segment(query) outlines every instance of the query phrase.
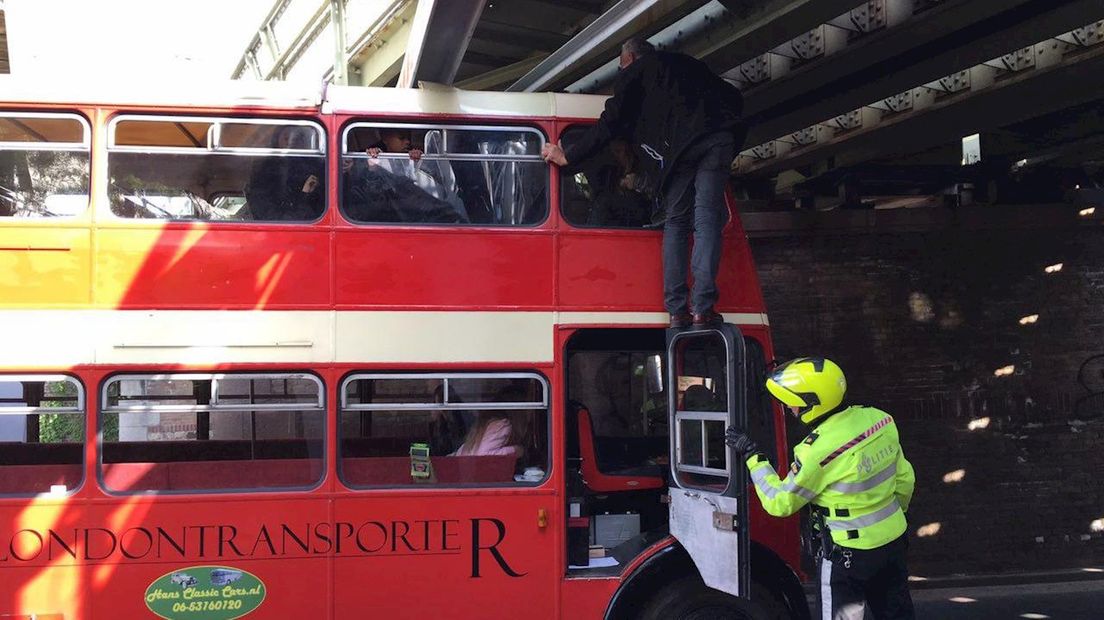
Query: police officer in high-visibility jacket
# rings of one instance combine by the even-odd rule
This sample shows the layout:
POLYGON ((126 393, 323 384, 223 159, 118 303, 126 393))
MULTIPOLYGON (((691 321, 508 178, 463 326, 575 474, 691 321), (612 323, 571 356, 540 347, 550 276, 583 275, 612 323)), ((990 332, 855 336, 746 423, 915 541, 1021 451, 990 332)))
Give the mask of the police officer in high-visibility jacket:
POLYGON ((843 372, 833 361, 821 358, 799 358, 778 366, 766 383, 769 392, 813 430, 794 450, 794 462, 783 480, 748 436, 730 428, 725 439, 746 461, 754 485, 765 511, 779 518, 793 514, 808 503, 812 510, 811 520, 818 535, 820 619, 827 620, 863 620, 865 602, 877 620, 914 619, 906 562, 906 512, 914 490, 914 470, 901 449, 896 425, 890 415, 875 408, 858 405, 840 408, 847 387, 843 372))

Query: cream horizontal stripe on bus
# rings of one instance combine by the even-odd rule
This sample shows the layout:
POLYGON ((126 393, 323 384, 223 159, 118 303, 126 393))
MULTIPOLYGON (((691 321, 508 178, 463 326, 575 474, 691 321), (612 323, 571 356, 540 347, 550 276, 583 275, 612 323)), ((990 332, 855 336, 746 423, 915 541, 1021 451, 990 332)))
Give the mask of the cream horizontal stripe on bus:
MULTIPOLYGON (((19 328, 7 331, 0 352, 0 367, 20 368, 98 364, 185 364, 198 365, 272 362, 298 364, 387 362, 392 363, 550 363, 554 358, 553 329, 555 325, 664 325, 669 317, 662 312, 452 311, 361 311, 89 310, 0 310, 0 321, 19 328)), ((766 315, 755 313, 724 314, 727 321, 739 325, 767 325, 766 315)))
POLYGON ((521 117, 597 118, 601 114, 606 97, 598 95, 555 93, 513 93, 467 90, 440 86, 412 89, 328 85, 324 100, 321 88, 308 88, 292 83, 231 80, 208 80, 192 83, 177 81, 152 84, 147 81, 133 85, 92 80, 67 80, 63 82, 0 76, 0 103, 33 103, 82 104, 116 106, 153 106, 175 108, 259 108, 353 114, 445 114, 470 116, 521 117))

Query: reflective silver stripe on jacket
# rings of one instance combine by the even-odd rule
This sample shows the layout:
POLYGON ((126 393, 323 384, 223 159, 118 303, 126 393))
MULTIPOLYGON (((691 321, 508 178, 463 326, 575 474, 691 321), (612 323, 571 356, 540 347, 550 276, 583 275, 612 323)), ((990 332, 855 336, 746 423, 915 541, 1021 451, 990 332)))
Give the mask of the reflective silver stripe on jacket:
POLYGON ((770 485, 767 480, 768 474, 769 466, 765 466, 751 472, 751 479, 767 499, 773 499, 780 492, 786 492, 795 494, 805 499, 810 501, 816 497, 815 493, 798 485, 792 480, 785 481, 777 488, 770 485))
POLYGON ((872 513, 850 519, 842 520, 828 520, 827 524, 830 530, 854 530, 873 525, 889 518, 896 514, 900 507, 895 498, 886 506, 872 513))
POLYGON ((829 486, 828 489, 843 494, 855 494, 867 491, 892 478, 896 475, 896 463, 894 462, 867 480, 851 483, 836 483, 829 486))

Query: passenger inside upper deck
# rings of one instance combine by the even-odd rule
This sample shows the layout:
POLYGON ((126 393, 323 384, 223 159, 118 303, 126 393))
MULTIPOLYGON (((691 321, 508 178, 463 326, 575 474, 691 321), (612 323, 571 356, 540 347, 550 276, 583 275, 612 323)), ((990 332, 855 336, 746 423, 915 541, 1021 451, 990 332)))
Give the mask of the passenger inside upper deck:
POLYGON ((584 173, 590 183, 591 203, 586 223, 592 226, 607 226, 640 228, 655 222, 662 223, 662 213, 655 200, 654 175, 647 169, 636 155, 633 144, 618 138, 609 144, 607 156, 593 158, 583 164, 584 173))
POLYGON ((384 127, 379 133, 380 138, 365 150, 368 159, 362 162, 347 155, 343 162, 343 205, 346 215, 355 221, 379 223, 401 222, 418 223, 467 223, 469 219, 458 196, 448 190, 444 182, 432 174, 431 170, 441 171, 448 162, 434 162, 436 166, 422 166, 423 151, 413 147, 410 130, 384 127), (406 153, 408 158, 379 157, 383 153, 406 153))
MULTIPOLYGON (((324 188, 319 175, 324 171, 320 170, 317 157, 287 156, 265 156, 255 162, 245 192, 248 208, 254 220, 263 221, 286 220, 311 221, 321 216, 324 204, 324 188)), ((276 130, 271 145, 273 149, 301 149, 309 145, 312 129, 299 126, 282 126, 276 130)))
POLYGON ((412 162, 420 161, 424 153, 422 149, 414 148, 410 130, 395 128, 382 128, 380 132, 380 140, 368 148, 366 152, 372 160, 377 160, 381 152, 398 153, 406 152, 412 162))

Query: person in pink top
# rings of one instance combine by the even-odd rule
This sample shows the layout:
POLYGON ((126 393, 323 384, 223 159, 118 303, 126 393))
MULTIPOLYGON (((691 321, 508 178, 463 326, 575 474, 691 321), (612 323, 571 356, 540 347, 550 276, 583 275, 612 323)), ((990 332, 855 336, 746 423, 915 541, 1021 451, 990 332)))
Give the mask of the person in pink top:
POLYGON ((461 456, 514 455, 520 457, 523 451, 521 438, 517 436, 515 426, 511 423, 509 411, 485 411, 479 413, 477 420, 468 432, 464 442, 451 456, 461 456))

